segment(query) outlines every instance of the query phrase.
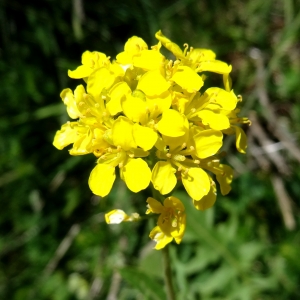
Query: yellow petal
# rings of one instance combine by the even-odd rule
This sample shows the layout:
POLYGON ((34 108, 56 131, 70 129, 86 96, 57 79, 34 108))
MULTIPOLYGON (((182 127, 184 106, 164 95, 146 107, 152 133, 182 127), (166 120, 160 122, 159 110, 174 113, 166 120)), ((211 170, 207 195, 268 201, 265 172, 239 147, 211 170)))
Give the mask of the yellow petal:
POLYGON ((115 146, 120 146, 126 151, 130 150, 132 148, 136 148, 136 144, 133 137, 133 123, 128 119, 126 117, 120 116, 114 123, 112 127, 112 139, 115 146))
POLYGON ((151 171, 147 164, 143 159, 139 158, 135 159, 129 159, 127 164, 121 169, 122 175, 127 186, 130 190, 136 193, 142 190, 147 188, 150 182, 151 176, 151 171))
POLYGON ((131 65, 132 63, 132 59, 133 55, 124 51, 124 52, 119 53, 116 57, 118 63, 122 65, 127 65, 127 64, 131 65))
POLYGON ((186 133, 186 129, 188 126, 188 122, 185 116, 181 114, 178 111, 171 109, 164 111, 162 115, 162 119, 157 123, 157 127, 161 134, 171 137, 178 137, 183 135, 186 133))
POLYGON ((203 85, 204 83, 201 77, 193 70, 190 67, 186 66, 180 66, 172 77, 171 79, 174 81, 185 90, 187 90, 187 92, 192 93, 199 90, 203 85))
POLYGON ((129 38, 127 42, 125 44, 124 48, 125 52, 127 52, 133 55, 138 54, 140 51, 148 49, 148 47, 144 40, 141 38, 136 36, 132 36, 134 37, 129 38))
POLYGON ((185 211, 185 208, 182 202, 177 198, 173 196, 171 196, 167 198, 164 201, 164 206, 167 208, 173 208, 178 211, 182 211, 181 212, 185 211))
POLYGON ((152 213, 161 214, 164 210, 163 206, 160 202, 155 199, 151 197, 148 197, 147 201, 146 201, 148 204, 148 208, 146 212, 146 214, 152 213))
POLYGON ((115 77, 107 68, 103 67, 104 68, 97 69, 92 73, 90 75, 87 84, 87 89, 88 93, 92 95, 95 99, 99 98, 102 91, 105 87, 107 89, 111 87, 114 82, 115 78, 115 77))
POLYGON ((233 177, 233 171, 231 167, 227 165, 220 164, 219 167, 223 172, 224 173, 218 174, 216 176, 218 182, 219 182, 221 190, 222 195, 225 195, 229 193, 231 189, 231 187, 230 185, 232 181, 233 177))
POLYGON ((214 130, 212 129, 207 129, 209 130, 205 130, 201 131, 194 136, 193 139, 195 143, 196 151, 197 156, 200 158, 206 158, 215 154, 222 147, 222 143, 223 135, 221 131, 214 130))
POLYGON ((110 114, 113 116, 122 111, 121 103, 121 99, 127 95, 131 93, 131 89, 129 88, 128 84, 124 82, 120 82, 120 83, 115 84, 110 91, 109 96, 110 96, 110 100, 107 104, 106 106, 110 114))
POLYGON ((151 180, 155 189, 157 190, 163 195, 170 193, 174 188, 177 182, 177 179, 175 175, 176 170, 172 167, 171 163, 170 163, 166 161, 160 161, 155 164, 155 165, 152 171, 152 176, 151 180))
POLYGON ((82 58, 81 60, 83 65, 85 65, 88 67, 95 69, 101 67, 104 60, 106 60, 106 55, 103 53, 95 51, 91 52, 90 51, 86 51, 82 54, 82 58))
POLYGON ((75 142, 78 138, 77 132, 76 129, 77 122, 69 122, 63 125, 62 124, 61 130, 57 131, 54 138, 53 144, 57 149, 62 150, 62 149, 70 144, 75 142))
POLYGON ((198 69, 197 67, 197 72, 201 72, 206 71, 214 72, 220 74, 227 74, 231 72, 232 68, 232 66, 227 64, 224 62, 217 60, 208 60, 210 61, 206 61, 200 62, 198 69))
POLYGON ((87 127, 85 128, 86 132, 84 134, 77 136, 77 140, 74 142, 73 147, 73 148, 69 150, 70 155, 83 155, 92 152, 91 145, 92 147, 92 138, 93 138, 91 130, 87 127))
POLYGON ((229 111, 234 110, 237 104, 237 97, 233 94, 235 93, 228 92, 223 89, 222 89, 214 87, 212 88, 210 88, 205 91, 205 95, 207 95, 211 98, 210 102, 215 103, 221 106, 224 110, 228 110, 229 111))
POLYGON ((173 237, 164 233, 159 226, 157 226, 150 232, 149 237, 156 242, 156 246, 154 248, 157 250, 159 250, 163 248, 169 243, 173 240, 173 237))
POLYGON ((179 231, 174 231, 171 233, 174 238, 176 243, 179 244, 181 243, 186 227, 186 214, 183 214, 178 221, 180 225, 179 227, 179 231))
POLYGON ((147 127, 144 127, 136 123, 135 123, 133 127, 133 133, 134 139, 137 145, 146 151, 152 149, 156 142, 158 137, 156 132, 152 129, 147 127))
POLYGON ((187 192, 192 199, 199 200, 204 196, 208 194, 210 189, 210 182, 209 177, 205 171, 200 168, 190 168, 187 175, 184 172, 180 173, 182 174, 182 181, 185 188, 187 192))
POLYGON ((81 115, 80 111, 78 109, 77 105, 76 100, 71 89, 67 88, 68 89, 64 89, 60 94, 60 96, 64 103, 67 107, 67 111, 69 116, 73 119, 78 119, 81 115))
POLYGON ((239 152, 244 154, 246 153, 247 145, 247 137, 243 129, 237 126, 233 126, 236 132, 236 147, 239 152))
POLYGON ((210 189, 209 193, 207 195, 203 196, 203 198, 199 200, 198 201, 193 199, 193 203, 196 209, 199 210, 203 211, 213 206, 216 200, 216 196, 217 196, 215 184, 213 184, 210 189))
POLYGON ((93 193, 102 197, 108 195, 111 190, 112 187, 116 177, 115 172, 115 168, 107 164, 97 164, 97 165, 92 171, 89 178, 89 186, 93 193))
MULTIPOLYGON (((121 102, 122 109, 125 115, 131 120, 138 123, 143 122, 146 117, 147 112, 146 107, 147 107, 146 102, 141 99, 140 97, 136 97, 132 95, 127 95, 126 98, 124 97, 121 102)), ((142 93, 141 90, 140 93, 142 93)))
POLYGON ((159 70, 151 70, 153 71, 149 71, 142 76, 138 83, 137 88, 138 89, 142 90, 147 96, 156 96, 160 95, 165 92, 169 89, 170 85, 167 81, 161 74, 159 70))
POLYGON ((202 119, 202 123, 205 125, 208 125, 211 129, 218 130, 222 130, 226 129, 230 127, 230 123, 228 117, 220 113, 216 113, 210 110, 203 109, 205 110, 201 110, 198 114, 198 117, 202 119))
POLYGON ((169 39, 162 34, 161 30, 159 30, 155 35, 155 36, 163 45, 166 48, 170 51, 178 58, 184 59, 185 57, 182 51, 178 45, 174 43, 169 39))
POLYGON ((206 60, 214 60, 216 56, 216 54, 211 50, 210 49, 194 48, 190 53, 188 56, 189 60, 193 64, 206 60))
POLYGON ((71 78, 76 79, 80 79, 86 77, 88 77, 93 71, 93 69, 87 66, 83 65, 77 67, 74 71, 68 70, 68 76, 71 78))
POLYGON ((136 67, 138 67, 148 71, 149 70, 153 70, 158 69, 162 66, 164 61, 164 57, 160 52, 152 50, 145 50, 141 52, 140 55, 134 57, 133 60, 133 65, 136 67))
POLYGON ((150 97, 146 97, 147 106, 152 114, 152 118, 154 119, 161 114, 166 110, 167 110, 170 108, 172 101, 172 97, 170 92, 168 91, 166 91, 166 92, 158 96, 150 97))
POLYGON ((124 68, 114 61, 114 62, 110 64, 109 70, 113 73, 115 77, 123 77, 125 75, 125 71, 124 68))

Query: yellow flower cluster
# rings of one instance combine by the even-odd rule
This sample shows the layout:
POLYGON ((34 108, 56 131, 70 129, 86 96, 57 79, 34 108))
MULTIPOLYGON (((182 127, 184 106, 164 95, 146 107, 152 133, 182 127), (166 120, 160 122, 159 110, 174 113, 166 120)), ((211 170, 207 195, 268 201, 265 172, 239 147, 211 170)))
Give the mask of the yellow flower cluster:
MULTIPOLYGON (((244 153, 247 145, 245 133, 237 124, 250 122, 247 118, 238 118, 236 105, 242 98, 237 97, 231 88, 230 72, 232 67, 217 59, 213 50, 194 48, 184 45, 184 50, 170 40, 159 31, 155 35, 159 43, 149 49, 143 39, 134 36, 127 41, 123 51, 112 61, 104 53, 85 51, 82 56, 82 65, 67 74, 72 78, 85 80, 86 88, 82 85, 77 86, 74 93, 69 89, 64 89, 60 95, 73 122, 68 122, 56 133, 53 144, 58 149, 74 144, 69 151, 71 155, 81 155, 92 153, 97 157, 97 164, 90 174, 89 185, 94 194, 104 197, 110 192, 116 177, 116 168, 120 169, 120 176, 130 190, 136 193, 147 188, 151 182, 156 190, 165 195, 172 192, 178 180, 182 181, 184 187, 193 201, 196 208, 202 210, 212 206, 216 198, 216 185, 210 174, 214 174, 219 184, 222 194, 228 194, 234 171, 228 166, 220 163, 219 155, 224 135, 236 134, 236 146, 239 152, 244 153), (222 75, 224 87, 203 87, 206 76, 203 72, 212 72, 222 75), (169 51, 175 60, 167 59, 160 50, 163 45, 169 51)), ((172 237, 178 242, 181 238, 168 233, 168 241, 172 237)), ((151 236, 158 236, 159 228, 151 236)), ((150 207, 153 200, 149 200, 150 207)))

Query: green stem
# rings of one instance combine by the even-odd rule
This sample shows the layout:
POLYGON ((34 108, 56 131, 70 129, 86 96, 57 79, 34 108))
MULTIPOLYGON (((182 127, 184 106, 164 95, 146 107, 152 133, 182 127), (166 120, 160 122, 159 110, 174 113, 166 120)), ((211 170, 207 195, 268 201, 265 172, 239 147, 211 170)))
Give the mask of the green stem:
POLYGON ((169 252, 169 245, 166 245, 162 250, 163 259, 164 275, 164 279, 166 287, 167 295, 167 300, 176 300, 172 279, 171 264, 169 252))

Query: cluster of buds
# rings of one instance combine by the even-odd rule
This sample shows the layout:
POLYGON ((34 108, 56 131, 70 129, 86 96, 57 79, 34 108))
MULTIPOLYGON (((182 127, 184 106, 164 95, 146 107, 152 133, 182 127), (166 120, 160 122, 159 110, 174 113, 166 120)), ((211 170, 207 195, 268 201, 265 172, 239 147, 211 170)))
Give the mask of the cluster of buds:
MULTIPOLYGON (((232 68, 226 63, 216 59, 215 53, 209 49, 193 48, 185 44, 183 50, 158 31, 155 36, 159 43, 149 49, 143 39, 134 36, 127 41, 123 51, 112 61, 104 53, 85 51, 82 56, 82 65, 75 70, 67 72, 70 78, 85 80, 86 88, 79 84, 75 90, 64 89, 60 95, 73 122, 68 122, 56 133, 53 144, 60 150, 69 145, 74 144, 69 151, 71 155, 82 155, 92 153, 97 157, 97 163, 90 175, 89 186, 93 193, 103 197, 109 194, 116 178, 116 168, 120 169, 120 177, 131 191, 136 193, 147 188, 150 184, 163 195, 171 193, 180 180, 191 199, 196 209, 203 210, 212 206, 216 199, 217 190, 214 177, 219 184, 222 195, 229 193, 233 174, 231 166, 220 163, 220 156, 224 135, 236 135, 236 149, 244 154, 247 146, 245 133, 238 124, 249 123, 249 119, 237 117, 239 110, 236 106, 241 99, 231 88, 230 72, 232 68), (221 74, 224 87, 203 87, 208 72, 221 74), (160 51, 162 45, 173 54, 174 60, 167 59, 160 51)), ((148 213, 159 213, 158 224, 149 235, 156 243, 156 249, 162 248, 174 238, 177 243, 181 241, 185 227, 185 218, 184 207, 180 200, 174 197, 167 197, 163 204, 152 198, 148 198, 148 213)), ((128 217, 124 212, 123 220, 131 221, 139 218, 128 217)), ((119 217, 121 210, 115 210, 119 217)))

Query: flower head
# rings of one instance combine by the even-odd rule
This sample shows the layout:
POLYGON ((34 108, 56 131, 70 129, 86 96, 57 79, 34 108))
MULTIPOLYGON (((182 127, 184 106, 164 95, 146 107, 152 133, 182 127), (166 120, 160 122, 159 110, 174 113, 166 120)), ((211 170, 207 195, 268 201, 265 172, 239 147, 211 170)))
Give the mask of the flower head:
MULTIPOLYGON (((82 55, 81 65, 67 74, 73 79, 83 79, 85 85, 79 84, 74 92, 68 88, 63 90, 60 96, 72 121, 62 125, 55 135, 53 144, 58 150, 72 145, 69 151, 71 155, 83 155, 92 153, 97 158, 96 165, 92 170, 89 179, 89 186, 94 194, 104 197, 110 193, 116 178, 116 169, 119 169, 120 177, 131 191, 137 193, 145 189, 152 183, 154 188, 163 195, 169 194, 181 183, 192 200, 196 209, 203 210, 210 208, 216 202, 217 182, 223 195, 230 193, 234 170, 229 166, 221 163, 223 141, 226 135, 235 135, 236 147, 240 153, 245 153, 247 146, 246 136, 240 124, 251 124, 247 118, 239 117, 238 103, 243 99, 234 93, 230 76, 232 67, 226 63, 217 59, 215 53, 209 49, 189 47, 186 43, 182 48, 158 31, 155 36, 159 42, 150 48, 142 38, 135 36, 128 39, 124 46, 124 50, 116 56, 116 60, 111 60, 110 56, 100 52, 85 51, 82 55), (223 87, 204 84, 210 73, 216 73, 223 81, 223 87), (174 60, 167 59, 160 51, 163 46, 175 56, 174 60)), ((150 237, 157 242, 155 249, 160 249, 173 240, 180 244, 185 228, 185 209, 180 200, 172 196, 165 199, 164 205, 152 198, 148 198, 148 212, 159 214, 157 225, 150 233, 150 237)), ((106 215, 107 223, 115 223, 133 219, 120 210, 114 210, 106 215)))

